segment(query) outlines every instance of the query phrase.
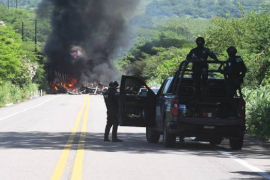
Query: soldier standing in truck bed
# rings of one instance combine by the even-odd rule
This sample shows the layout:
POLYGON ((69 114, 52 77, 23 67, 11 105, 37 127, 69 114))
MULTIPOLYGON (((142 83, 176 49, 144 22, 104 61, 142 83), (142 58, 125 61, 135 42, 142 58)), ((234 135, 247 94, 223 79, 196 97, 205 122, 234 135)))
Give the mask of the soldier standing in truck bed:
POLYGON ((205 43, 205 41, 203 37, 198 37, 196 40, 197 47, 191 50, 189 54, 187 55, 186 60, 191 60, 202 61, 197 63, 195 61, 193 64, 192 70, 193 74, 194 75, 192 75, 195 87, 195 91, 197 99, 199 99, 201 96, 201 82, 203 86, 206 86, 208 78, 208 66, 205 62, 204 64, 203 61, 207 61, 209 57, 217 61, 218 59, 216 55, 211 51, 208 48, 204 47, 205 43))
POLYGON ((232 46, 228 48, 227 51, 229 57, 227 61, 226 60, 225 73, 227 77, 227 96, 229 99, 231 104, 230 108, 231 106, 233 109, 232 114, 230 114, 231 117, 235 117, 236 115, 236 105, 233 101, 234 96, 238 88, 240 90, 240 94, 241 96, 241 91, 240 87, 243 82, 243 80, 247 71, 247 69, 245 65, 241 56, 237 56, 237 49, 234 47, 232 46))

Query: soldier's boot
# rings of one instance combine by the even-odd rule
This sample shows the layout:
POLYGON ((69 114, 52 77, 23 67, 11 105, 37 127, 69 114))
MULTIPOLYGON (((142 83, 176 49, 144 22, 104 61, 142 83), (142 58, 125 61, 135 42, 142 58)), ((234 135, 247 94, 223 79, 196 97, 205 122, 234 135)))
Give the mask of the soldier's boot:
POLYGON ((112 137, 112 142, 123 142, 123 141, 117 138, 117 132, 118 126, 116 125, 113 126, 112 137))
POLYGON ((104 141, 107 142, 111 140, 108 138, 111 126, 107 125, 106 125, 104 137, 104 141))

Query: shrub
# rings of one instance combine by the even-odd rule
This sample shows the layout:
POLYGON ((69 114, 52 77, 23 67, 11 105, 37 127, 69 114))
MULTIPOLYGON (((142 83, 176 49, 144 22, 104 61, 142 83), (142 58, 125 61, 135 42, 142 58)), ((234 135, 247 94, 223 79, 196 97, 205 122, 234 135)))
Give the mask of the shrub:
POLYGON ((35 93, 38 89, 38 85, 36 84, 30 84, 26 85, 21 88, 20 87, 15 85, 10 82, 4 82, 4 83, 0 85, 0 107, 2 107, 9 103, 15 103, 23 101, 29 99, 31 96, 31 92, 35 93))
POLYGON ((266 139, 270 139, 270 94, 269 90, 270 86, 269 85, 267 86, 262 86, 259 88, 255 90, 245 89, 244 92, 245 96, 246 94, 247 110, 247 127, 248 133, 252 136, 260 137, 261 138, 266 139))

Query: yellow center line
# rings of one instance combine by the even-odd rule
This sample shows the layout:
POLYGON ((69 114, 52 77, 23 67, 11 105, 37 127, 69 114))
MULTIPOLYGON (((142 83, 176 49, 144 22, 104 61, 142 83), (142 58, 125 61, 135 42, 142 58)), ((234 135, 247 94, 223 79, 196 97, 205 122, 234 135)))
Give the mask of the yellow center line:
POLYGON ((72 174, 71 180, 80 180, 82 179, 82 175, 83 163, 84 155, 85 149, 84 151, 85 145, 85 141, 87 129, 88 118, 89 110, 89 99, 87 102, 87 106, 84 115, 83 122, 81 130, 80 138, 77 152, 76 157, 72 174))
POLYGON ((51 180, 60 180, 62 177, 69 155, 73 142, 76 136, 76 134, 78 130, 79 124, 80 126, 81 117, 87 101, 88 99, 89 98, 85 98, 83 104, 82 108, 81 108, 77 117, 71 133, 67 142, 66 145, 65 145, 60 158, 55 169, 53 174, 51 178, 51 180))

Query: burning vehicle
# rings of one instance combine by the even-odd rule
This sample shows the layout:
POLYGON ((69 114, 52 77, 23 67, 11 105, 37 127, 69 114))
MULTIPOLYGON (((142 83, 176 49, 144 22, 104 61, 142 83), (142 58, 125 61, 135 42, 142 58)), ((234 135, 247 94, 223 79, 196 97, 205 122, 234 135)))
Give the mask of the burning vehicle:
POLYGON ((67 93, 71 95, 80 94, 90 94, 95 95, 102 94, 103 92, 107 87, 101 82, 95 81, 91 83, 86 82, 80 83, 80 82, 77 78, 71 77, 70 77, 67 75, 56 72, 55 73, 55 78, 53 78, 53 81, 49 83, 50 88, 47 91, 48 94, 67 94, 67 93))
POLYGON ((77 83, 77 79, 72 77, 68 77, 68 75, 61 74, 57 72, 55 72, 55 78, 53 78, 53 81, 49 83, 50 88, 48 89, 47 93, 51 94, 55 94, 66 93, 69 91, 75 91, 75 86, 77 83))
POLYGON ((82 85, 80 89, 80 93, 85 94, 97 95, 101 95, 106 89, 108 87, 104 86, 101 82, 94 81, 93 83, 86 83, 82 85))

